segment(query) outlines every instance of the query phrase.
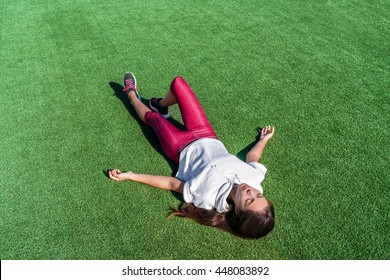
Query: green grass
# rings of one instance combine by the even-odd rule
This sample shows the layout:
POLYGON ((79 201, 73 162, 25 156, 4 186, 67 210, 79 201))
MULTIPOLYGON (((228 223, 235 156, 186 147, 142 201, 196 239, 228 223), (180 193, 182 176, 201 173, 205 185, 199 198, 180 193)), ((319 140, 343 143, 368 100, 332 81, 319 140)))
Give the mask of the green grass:
MULTIPOLYGON (((0 5, 0 107, 0 236, 0 259, 389 259, 390 198, 389 194, 390 128, 390 4, 386 1, 283 1, 248 0, 236 1, 126 1, 50 0, 20 1, 3 0, 0 5), (276 227, 270 235, 258 241, 248 241, 177 218, 166 219, 167 209, 180 203, 179 199, 170 193, 132 182, 116 183, 108 180, 102 170, 113 168, 156 174, 171 175, 175 169, 161 154, 153 134, 135 119, 109 84, 121 83, 126 69, 136 73, 142 95, 147 98, 164 94, 175 75, 183 75, 196 92, 218 135, 232 153, 243 155, 247 146, 255 139, 255 127, 270 124, 276 126, 276 133, 266 150, 262 160, 269 170, 263 185, 267 196, 274 202, 276 211, 276 227)), ((179 111, 174 107, 172 116, 179 119, 179 111)))

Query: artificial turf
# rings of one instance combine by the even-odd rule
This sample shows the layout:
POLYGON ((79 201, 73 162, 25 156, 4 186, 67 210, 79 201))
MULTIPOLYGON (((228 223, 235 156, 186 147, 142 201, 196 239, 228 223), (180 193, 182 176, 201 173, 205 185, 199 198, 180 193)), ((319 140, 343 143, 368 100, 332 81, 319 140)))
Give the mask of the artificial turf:
MULTIPOLYGON (((283 0, 199 1, 50 0, 20 1, 2 0, 0 4, 0 123, 0 259, 388 259, 390 250, 389 230, 390 92, 390 3, 382 0, 349 1, 287 1, 283 0), (269 170, 263 185, 266 196, 275 204, 276 226, 271 235, 256 241, 243 240, 220 231, 177 218, 167 219, 168 207, 179 205, 181 197, 133 182, 116 183, 105 177, 104 170, 114 168, 154 174, 172 175, 176 167, 165 159, 151 130, 140 123, 120 92, 123 75, 128 69, 136 74, 142 96, 146 99, 165 94, 174 76, 182 75, 196 92, 216 132, 231 153, 243 157, 256 136, 255 128, 269 124, 276 126, 275 136, 266 148, 262 160, 269 170)), ((173 118, 180 120, 178 107, 172 109, 173 118)))

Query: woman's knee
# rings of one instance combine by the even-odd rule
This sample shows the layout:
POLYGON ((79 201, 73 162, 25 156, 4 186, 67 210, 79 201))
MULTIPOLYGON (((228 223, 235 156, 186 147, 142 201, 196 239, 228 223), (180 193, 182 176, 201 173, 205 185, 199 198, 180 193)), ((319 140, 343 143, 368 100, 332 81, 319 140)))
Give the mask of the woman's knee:
POLYGON ((153 111, 150 111, 146 112, 146 113, 144 117, 145 119, 145 123, 148 125, 153 127, 153 123, 158 122, 158 120, 161 116, 161 115, 153 111))
POLYGON ((185 82, 185 79, 181 76, 177 76, 173 79, 172 84, 180 82, 184 82, 183 81, 185 82))
POLYGON ((180 87, 184 84, 188 86, 188 84, 184 79, 182 76, 178 76, 174 78, 171 84, 171 88, 170 86, 171 91, 175 96, 177 92, 179 87, 180 87))

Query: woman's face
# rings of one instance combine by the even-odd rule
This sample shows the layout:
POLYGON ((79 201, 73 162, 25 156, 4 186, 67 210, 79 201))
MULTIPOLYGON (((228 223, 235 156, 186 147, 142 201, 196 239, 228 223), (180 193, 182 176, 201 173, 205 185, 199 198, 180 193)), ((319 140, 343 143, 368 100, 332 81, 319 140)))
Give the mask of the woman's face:
POLYGON ((260 212, 265 209, 268 205, 268 202, 265 198, 261 193, 261 192, 244 183, 241 183, 237 188, 237 190, 234 198, 234 202, 239 209, 245 211, 249 211, 260 212))

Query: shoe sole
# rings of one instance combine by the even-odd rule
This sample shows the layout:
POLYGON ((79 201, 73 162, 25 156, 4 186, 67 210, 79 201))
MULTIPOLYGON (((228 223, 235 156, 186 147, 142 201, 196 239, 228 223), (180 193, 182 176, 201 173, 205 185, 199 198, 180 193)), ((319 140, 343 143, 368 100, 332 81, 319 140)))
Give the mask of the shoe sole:
POLYGON ((160 114, 157 108, 154 107, 151 103, 151 101, 149 101, 149 105, 151 109, 155 112, 159 114, 163 117, 167 119, 167 117, 168 119, 170 115, 168 114, 160 114))

